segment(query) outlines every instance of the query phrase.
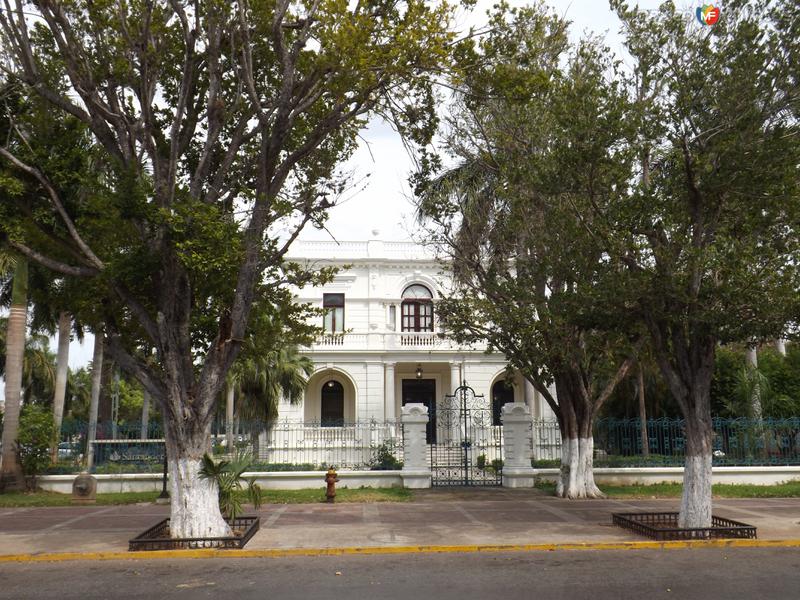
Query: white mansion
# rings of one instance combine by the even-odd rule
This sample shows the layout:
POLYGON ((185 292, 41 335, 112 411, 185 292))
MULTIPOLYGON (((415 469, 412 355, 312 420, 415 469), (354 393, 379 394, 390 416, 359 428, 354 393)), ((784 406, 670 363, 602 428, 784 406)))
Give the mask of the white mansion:
POLYGON ((314 361, 315 371, 309 379, 303 405, 282 404, 279 409, 280 418, 306 422, 317 421, 326 426, 365 421, 391 422, 399 418, 402 404, 425 403, 433 419, 446 394, 450 394, 464 381, 490 402, 498 425, 500 407, 508 401, 525 402, 533 418, 552 419, 552 412, 537 392, 518 375, 510 388, 505 383, 506 363, 502 355, 485 353, 482 347, 463 347, 440 335, 436 305, 447 282, 441 273, 441 268, 423 246, 408 242, 390 242, 373 239, 359 242, 309 241, 295 243, 288 259, 320 266, 333 265, 344 267, 328 285, 295 290, 298 301, 325 308, 324 335, 304 352, 314 361))

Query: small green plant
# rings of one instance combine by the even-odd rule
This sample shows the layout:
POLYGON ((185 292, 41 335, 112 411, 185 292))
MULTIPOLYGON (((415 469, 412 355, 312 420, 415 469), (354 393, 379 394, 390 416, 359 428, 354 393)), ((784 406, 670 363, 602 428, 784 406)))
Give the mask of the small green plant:
POLYGON ((24 474, 29 478, 28 485, 31 489, 35 489, 35 477, 50 465, 50 444, 54 437, 54 421, 50 412, 36 405, 31 404, 23 406, 20 418, 19 435, 17 441, 17 451, 24 474))
POLYGON ((491 461, 491 466, 494 471, 498 473, 501 472, 504 464, 504 461, 501 459, 495 459, 491 461))
POLYGON ((485 469, 487 461, 486 455, 484 454, 480 454, 476 459, 476 464, 478 468, 478 469, 483 470, 485 469))
POLYGON ((252 461, 251 456, 244 452, 238 452, 233 460, 221 460, 217 463, 206 453, 203 457, 203 464, 199 475, 205 479, 214 481, 218 486, 219 508, 225 517, 232 520, 237 518, 242 512, 242 495, 258 509, 262 502, 262 494, 260 486, 256 484, 254 479, 245 479, 242 474, 249 469, 252 461), (246 487, 242 483, 246 481, 246 487))
POLYGON ((403 468, 403 463, 396 458, 392 451, 392 447, 388 442, 384 442, 377 447, 372 459, 369 464, 371 470, 397 470, 403 468))

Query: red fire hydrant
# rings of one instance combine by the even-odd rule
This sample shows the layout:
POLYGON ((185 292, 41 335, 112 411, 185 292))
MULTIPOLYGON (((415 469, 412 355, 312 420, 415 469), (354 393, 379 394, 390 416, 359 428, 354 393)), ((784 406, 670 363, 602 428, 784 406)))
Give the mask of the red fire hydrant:
POLYGON ((327 503, 333 503, 335 498, 336 494, 335 484, 340 481, 335 470, 332 466, 327 472, 325 477, 326 485, 327 483, 326 493, 327 503))

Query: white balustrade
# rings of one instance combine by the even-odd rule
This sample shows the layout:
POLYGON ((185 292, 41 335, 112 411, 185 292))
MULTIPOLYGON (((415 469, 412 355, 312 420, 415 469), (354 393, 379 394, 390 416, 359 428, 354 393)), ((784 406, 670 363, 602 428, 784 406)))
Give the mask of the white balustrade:
POLYGON ((436 332, 371 332, 369 333, 348 333, 326 334, 318 338, 309 348, 313 351, 323 350, 344 351, 377 350, 436 350, 451 351, 468 349, 475 351, 481 351, 485 349, 485 345, 476 345, 465 348, 436 332))

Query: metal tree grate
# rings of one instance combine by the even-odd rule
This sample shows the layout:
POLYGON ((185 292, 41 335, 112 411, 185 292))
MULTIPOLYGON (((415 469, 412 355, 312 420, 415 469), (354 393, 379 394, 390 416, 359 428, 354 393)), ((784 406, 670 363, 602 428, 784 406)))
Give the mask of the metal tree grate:
POLYGON ((614 524, 655 540, 663 541, 670 540, 706 540, 716 538, 738 538, 755 539, 757 535, 755 526, 716 516, 712 516, 712 526, 707 528, 678 528, 678 512, 650 512, 648 513, 616 513, 611 515, 614 524))
POLYGON ((222 537, 196 538, 169 538, 169 519, 162 520, 144 532, 129 541, 129 551, 188 549, 208 548, 219 549, 242 549, 259 529, 260 525, 260 517, 250 516, 243 516, 232 520, 226 519, 233 531, 241 531, 241 535, 222 537))

